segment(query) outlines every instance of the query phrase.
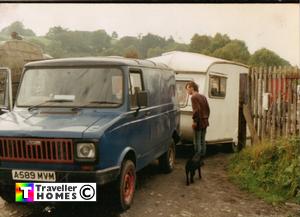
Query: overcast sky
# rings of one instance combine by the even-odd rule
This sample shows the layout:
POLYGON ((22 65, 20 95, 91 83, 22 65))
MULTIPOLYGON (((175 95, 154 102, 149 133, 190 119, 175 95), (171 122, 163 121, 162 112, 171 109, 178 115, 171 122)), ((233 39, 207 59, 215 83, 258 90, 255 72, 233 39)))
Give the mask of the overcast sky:
POLYGON ((213 35, 218 32, 224 34, 228 34, 230 38, 244 40, 248 46, 249 50, 252 54, 255 50, 265 47, 274 51, 294 65, 300 65, 300 31, 299 4, 0 4, 0 29, 15 21, 22 21, 26 28, 31 28, 37 35, 44 35, 50 27, 59 25, 70 30, 87 30, 91 31, 99 29, 105 29, 110 35, 114 30, 118 33, 120 37, 128 35, 135 36, 142 34, 152 33, 165 37, 173 36, 175 40, 180 42, 189 43, 191 38, 195 33, 202 34, 213 35))

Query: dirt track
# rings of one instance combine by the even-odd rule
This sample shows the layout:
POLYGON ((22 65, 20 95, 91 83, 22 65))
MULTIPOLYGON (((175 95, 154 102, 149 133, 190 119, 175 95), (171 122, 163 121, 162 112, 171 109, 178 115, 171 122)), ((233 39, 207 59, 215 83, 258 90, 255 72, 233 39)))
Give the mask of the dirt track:
POLYGON ((57 217, 77 216, 98 217, 155 217, 159 216, 178 217, 194 217, 198 216, 213 217, 241 217, 245 216, 249 217, 264 216, 300 216, 299 206, 288 205, 272 206, 250 194, 241 190, 230 182, 229 183, 226 168, 230 154, 220 152, 215 148, 211 148, 202 170, 203 180, 196 179, 195 183, 189 186, 185 186, 185 176, 184 169, 187 153, 187 149, 179 151, 175 169, 171 174, 162 174, 159 169, 157 163, 154 163, 138 173, 138 184, 133 206, 127 212, 119 213, 115 210, 115 205, 109 196, 110 194, 109 186, 102 190, 101 201, 96 204, 88 203, 78 204, 62 203, 56 206, 50 212, 46 212, 44 204, 37 206, 32 206, 16 204, 5 204, 0 198, 0 217, 17 217, 21 216, 36 217, 46 216, 57 217))

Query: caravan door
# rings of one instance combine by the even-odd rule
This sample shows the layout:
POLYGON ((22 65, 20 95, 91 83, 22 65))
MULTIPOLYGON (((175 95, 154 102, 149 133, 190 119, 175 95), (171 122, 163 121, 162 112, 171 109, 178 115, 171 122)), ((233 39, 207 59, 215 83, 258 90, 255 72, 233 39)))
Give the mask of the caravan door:
POLYGON ((11 73, 10 69, 2 67, 0 67, 0 114, 11 111, 13 106, 12 99, 12 90, 11 73))

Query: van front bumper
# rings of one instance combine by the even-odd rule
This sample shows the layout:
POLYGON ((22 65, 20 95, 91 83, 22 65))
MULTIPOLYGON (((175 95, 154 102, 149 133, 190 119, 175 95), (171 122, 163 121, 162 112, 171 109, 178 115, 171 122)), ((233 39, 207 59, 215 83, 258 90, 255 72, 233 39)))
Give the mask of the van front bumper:
MULTIPOLYGON (((117 179, 119 175, 120 171, 120 167, 111 167, 106 169, 94 171, 55 171, 56 177, 56 182, 60 182, 64 183, 71 182, 89 182, 96 183, 100 185, 102 185, 113 181, 117 179)), ((0 168, 0 185, 14 185, 14 183, 19 182, 31 182, 30 180, 26 181, 20 180, 20 181, 12 179, 12 170, 14 169, 6 169, 0 168)), ((29 171, 31 170, 23 169, 25 171, 29 171)), ((34 182, 36 181, 31 181, 34 182)))

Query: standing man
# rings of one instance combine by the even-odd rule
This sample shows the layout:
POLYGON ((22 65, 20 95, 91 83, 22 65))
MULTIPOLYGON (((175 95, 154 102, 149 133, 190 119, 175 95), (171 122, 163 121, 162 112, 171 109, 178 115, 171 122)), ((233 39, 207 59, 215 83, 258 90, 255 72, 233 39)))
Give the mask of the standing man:
POLYGON ((206 145, 205 141, 206 129, 209 125, 208 118, 209 120, 210 110, 206 97, 198 92, 198 86, 195 82, 191 81, 186 84, 185 88, 186 88, 188 94, 191 95, 191 101, 192 105, 193 113, 192 117, 193 121, 192 127, 194 131, 194 146, 195 152, 199 153, 203 156, 205 156, 206 152, 206 145))

